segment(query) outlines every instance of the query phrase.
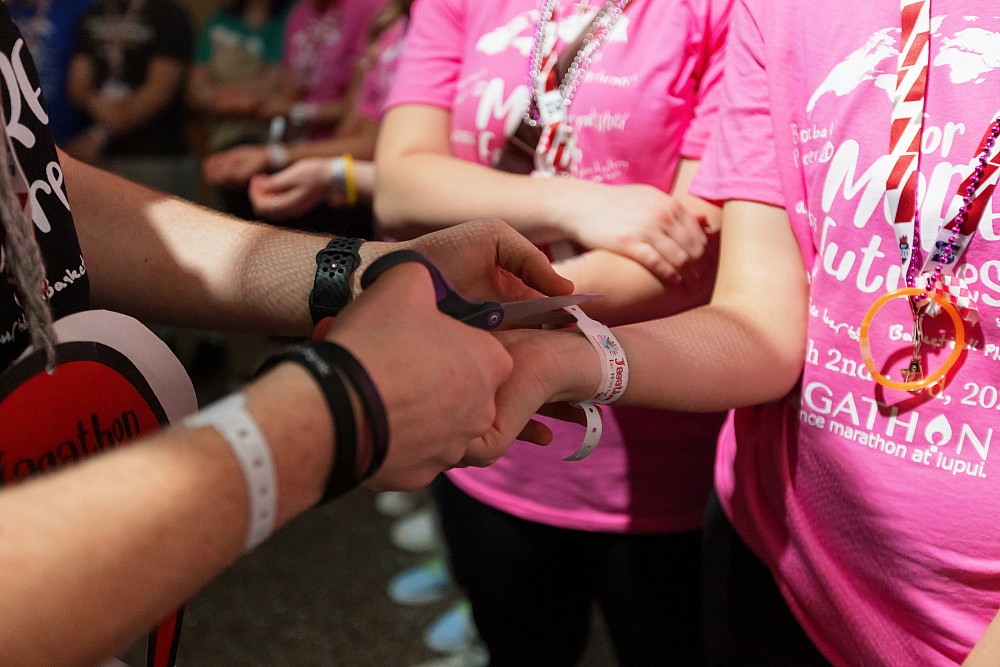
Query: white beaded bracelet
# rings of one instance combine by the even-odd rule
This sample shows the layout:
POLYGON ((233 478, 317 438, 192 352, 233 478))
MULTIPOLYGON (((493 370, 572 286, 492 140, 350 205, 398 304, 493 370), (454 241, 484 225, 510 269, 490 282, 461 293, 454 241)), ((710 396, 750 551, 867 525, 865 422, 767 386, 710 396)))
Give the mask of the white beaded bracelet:
POLYGON ((608 327, 590 318, 577 306, 571 306, 564 309, 576 318, 578 327, 597 352, 601 360, 602 379, 593 395, 586 400, 575 404, 585 411, 587 420, 584 441, 576 451, 564 461, 580 461, 590 454, 599 442, 602 434, 602 423, 600 411, 595 404, 610 404, 619 398, 624 392, 628 384, 629 372, 627 358, 621 345, 608 327))
POLYGON ((246 486, 249 508, 249 524, 243 553, 248 553, 270 536, 273 530, 277 506, 277 481, 269 445, 252 417, 245 409, 245 396, 241 393, 235 393, 182 420, 187 427, 211 426, 227 441, 241 468, 246 486))

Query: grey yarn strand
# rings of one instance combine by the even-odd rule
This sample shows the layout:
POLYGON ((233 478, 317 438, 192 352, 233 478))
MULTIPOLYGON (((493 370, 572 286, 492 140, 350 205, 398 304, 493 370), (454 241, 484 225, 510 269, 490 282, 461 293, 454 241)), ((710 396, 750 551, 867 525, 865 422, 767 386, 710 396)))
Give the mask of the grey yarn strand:
POLYGON ((44 350, 46 355, 46 368, 51 372, 55 367, 55 345, 57 341, 49 305, 44 293, 46 276, 43 258, 35 238, 31 222, 21 209, 15 191, 11 170, 13 159, 5 123, 0 113, 0 138, 3 153, 0 165, 0 217, 5 235, 4 254, 6 262, 16 282, 20 303, 26 315, 31 343, 35 348, 44 350))

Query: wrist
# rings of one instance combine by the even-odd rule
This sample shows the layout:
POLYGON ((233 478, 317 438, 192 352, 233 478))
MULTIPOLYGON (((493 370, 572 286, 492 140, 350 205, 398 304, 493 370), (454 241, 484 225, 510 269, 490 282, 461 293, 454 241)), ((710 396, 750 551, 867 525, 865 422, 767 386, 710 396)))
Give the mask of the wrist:
POLYGON ((550 350, 559 357, 558 362, 560 367, 557 371, 564 380, 560 389, 553 398, 554 401, 574 403, 584 401, 597 392, 601 384, 603 360, 585 335, 571 329, 559 331, 561 339, 550 342, 550 350))
POLYGON ((580 180, 573 177, 559 177, 561 178, 531 179, 538 187, 544 188, 544 192, 532 199, 542 207, 540 219, 546 227, 538 232, 545 236, 546 242, 568 239, 577 240, 578 215, 571 208, 571 202, 578 200, 583 196, 578 187, 580 180))
POLYGON ((361 263, 359 251, 364 244, 363 239, 335 237, 316 256, 317 269, 308 303, 314 326, 327 317, 334 317, 352 300, 355 293, 351 282, 361 263))
POLYGON ((279 485, 278 510, 276 520, 276 527, 319 502, 334 464, 334 422, 321 390, 305 369, 294 363, 283 363, 276 366, 265 376, 247 385, 244 389, 248 411, 253 415, 271 446, 271 451, 279 485), (287 409, 288 405, 296 405, 295 411, 287 409))
POLYGON ((293 346, 268 357, 258 371, 258 375, 292 364, 299 366, 307 372, 314 386, 319 388, 332 425, 332 438, 325 439, 333 453, 332 464, 327 466, 328 473, 319 502, 324 503, 339 497, 373 475, 381 468, 387 454, 389 439, 387 416, 378 390, 364 367, 346 348, 329 341, 314 341, 293 346))
POLYGON ((546 384, 544 402, 549 403, 573 403, 581 401, 592 395, 601 382, 600 358, 585 337, 575 330, 569 329, 548 330, 514 329, 497 334, 515 359, 530 359, 532 367, 540 381, 546 384))

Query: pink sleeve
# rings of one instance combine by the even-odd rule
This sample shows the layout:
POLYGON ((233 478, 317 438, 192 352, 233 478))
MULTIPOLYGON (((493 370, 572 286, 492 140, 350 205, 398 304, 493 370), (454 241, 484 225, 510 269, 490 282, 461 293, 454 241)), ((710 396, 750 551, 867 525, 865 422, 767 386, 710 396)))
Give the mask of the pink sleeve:
POLYGON ((399 104, 426 104, 450 109, 456 94, 456 83, 463 56, 464 36, 464 5, 462 0, 417 0, 412 7, 410 28, 407 33, 406 44, 396 72, 395 82, 386 104, 386 109, 399 104))
POLYGON ((710 200, 742 199, 785 207, 782 186, 777 164, 762 35, 744 0, 740 0, 734 6, 730 23, 724 76, 721 87, 721 108, 691 190, 696 194, 710 200))
POLYGON ((684 138, 681 148, 681 154, 686 157, 698 159, 703 154, 710 135, 715 126, 721 104, 723 74, 728 26, 733 0, 705 0, 706 4, 704 15, 705 19, 702 62, 693 118, 684 138))

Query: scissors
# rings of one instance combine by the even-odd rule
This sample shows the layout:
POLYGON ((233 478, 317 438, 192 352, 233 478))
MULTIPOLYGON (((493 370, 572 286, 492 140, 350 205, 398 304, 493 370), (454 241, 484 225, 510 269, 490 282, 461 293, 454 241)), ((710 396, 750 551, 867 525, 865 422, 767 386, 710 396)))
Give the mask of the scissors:
POLYGON ((391 252, 375 260, 365 271, 361 279, 362 289, 367 288, 383 273, 393 267, 406 262, 415 262, 424 265, 430 273, 433 281, 438 309, 443 313, 472 326, 485 330, 494 330, 502 323, 527 325, 572 323, 576 321, 575 317, 561 310, 566 306, 575 305, 601 298, 602 294, 576 294, 552 297, 545 297, 509 302, 484 301, 469 299, 458 294, 438 269, 427 257, 416 251, 405 249, 391 252))

